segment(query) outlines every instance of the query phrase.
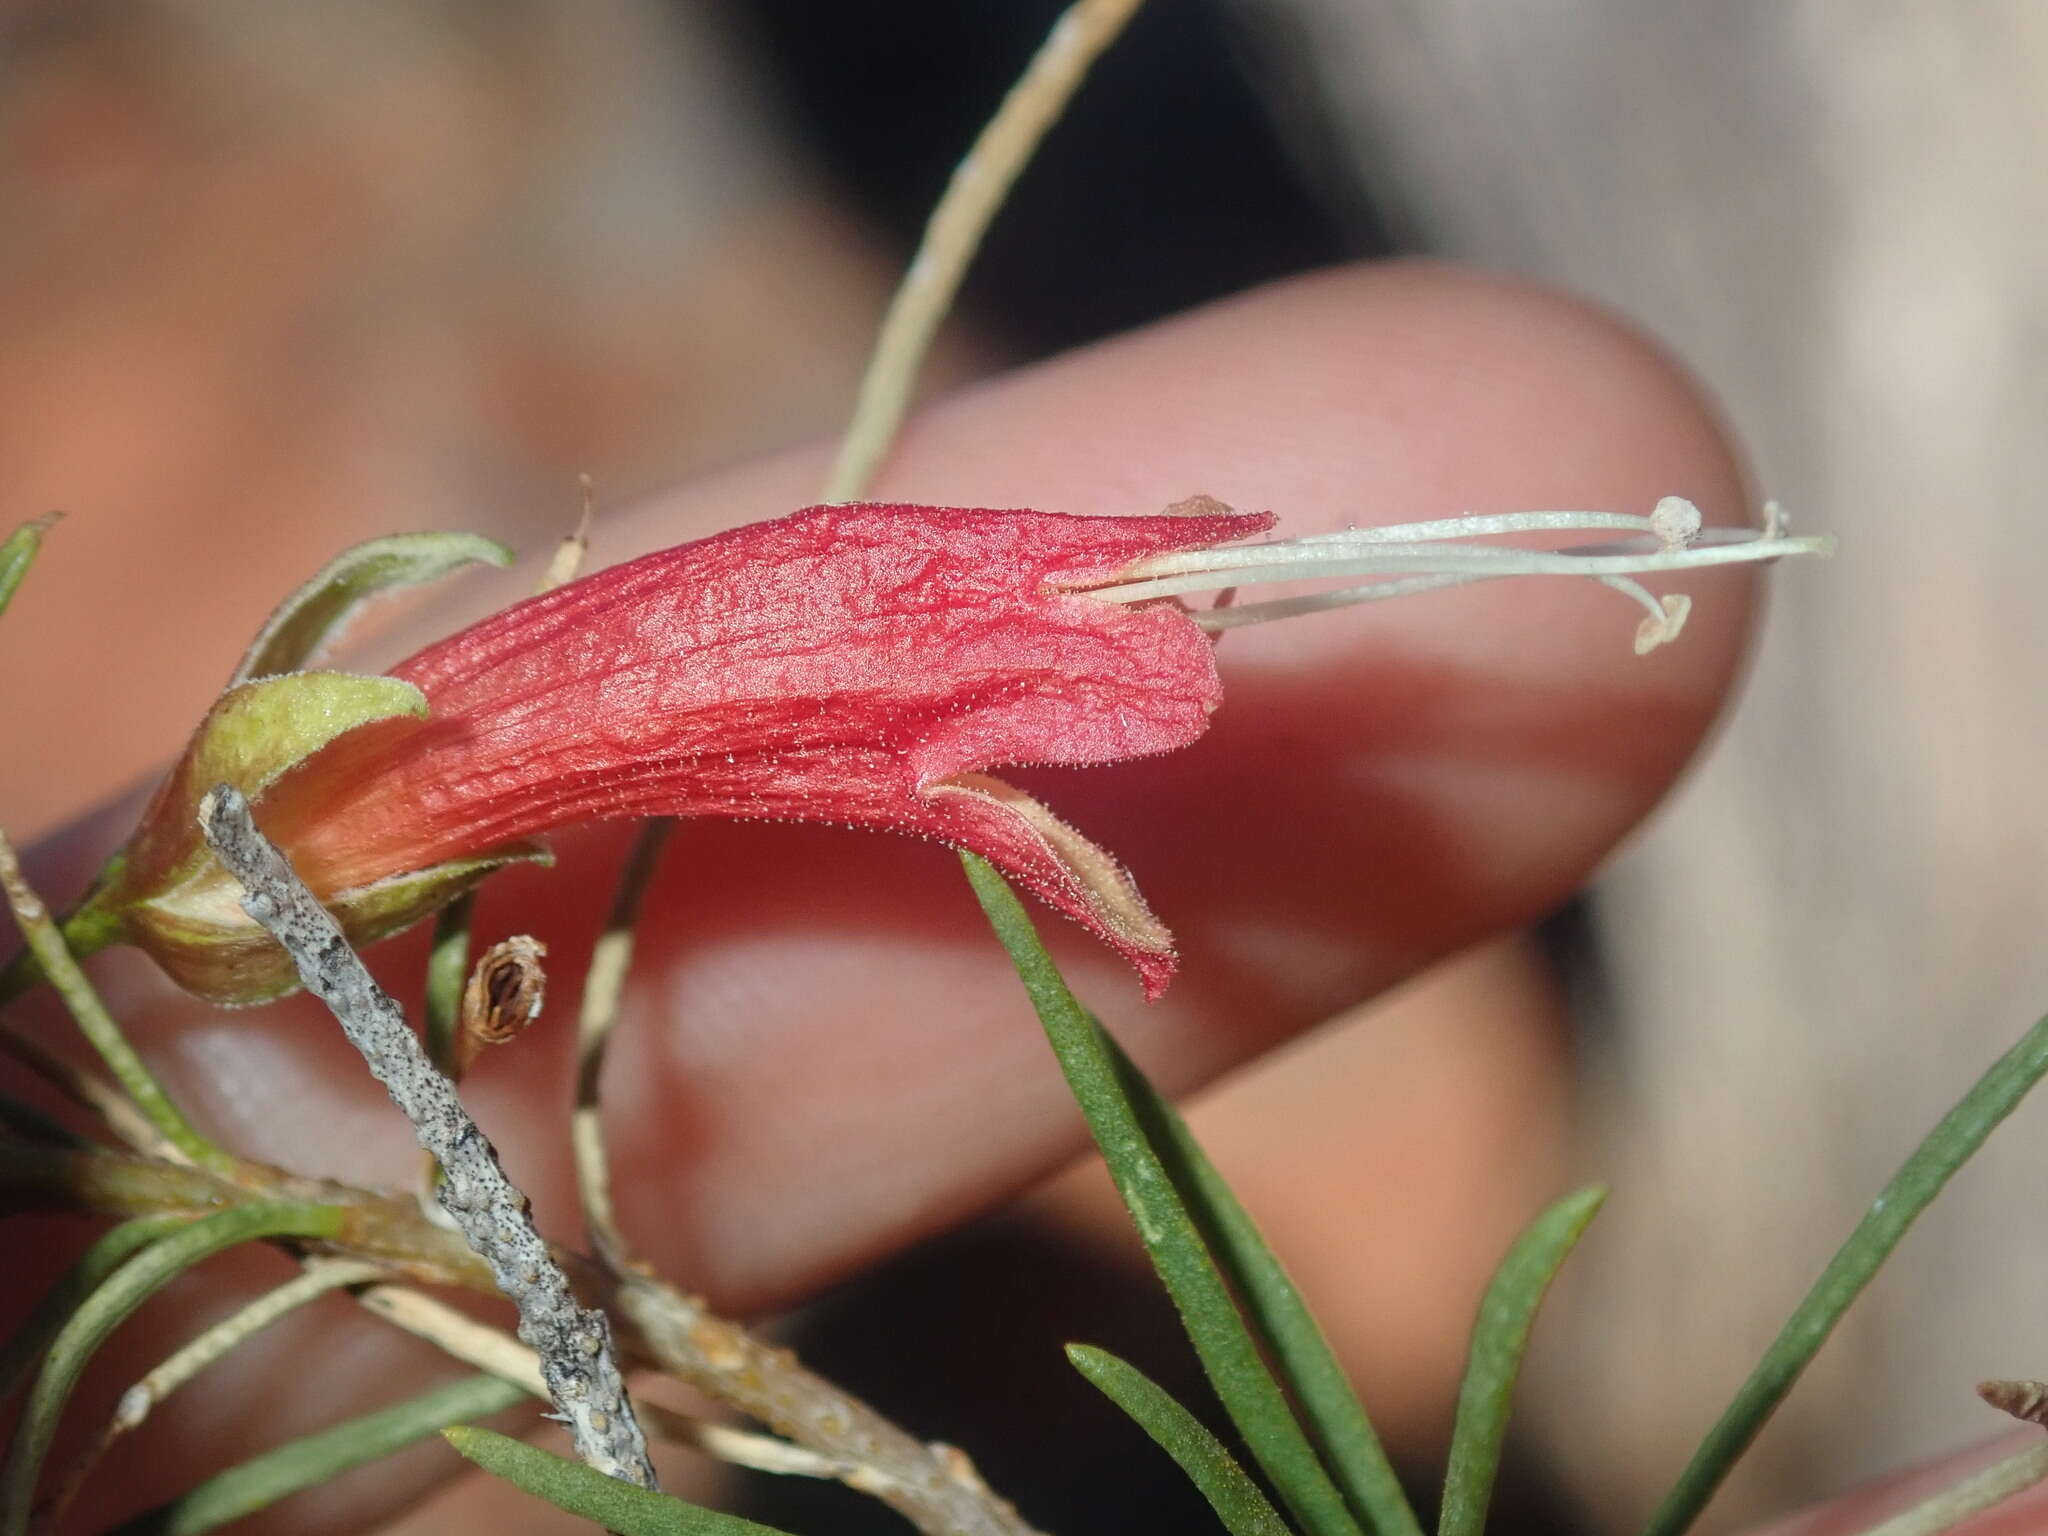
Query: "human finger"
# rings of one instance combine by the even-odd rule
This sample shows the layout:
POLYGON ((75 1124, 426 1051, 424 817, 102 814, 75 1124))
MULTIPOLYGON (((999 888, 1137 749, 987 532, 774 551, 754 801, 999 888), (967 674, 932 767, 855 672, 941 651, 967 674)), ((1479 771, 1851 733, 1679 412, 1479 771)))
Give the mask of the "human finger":
MULTIPOLYGON (((1630 615, 1598 589, 1512 582, 1229 635, 1221 653, 1226 702, 1206 740, 1171 758, 1034 779, 1053 806, 1120 855, 1180 938, 1184 972, 1162 1005, 1141 1005, 1126 972, 1077 933, 1052 933, 1063 962, 1167 1088, 1184 1090, 1471 939, 1523 922, 1561 899, 1661 794, 1697 744, 1729 684, 1744 633, 1746 583, 1708 575, 1686 639, 1645 661, 1629 653, 1630 615)), ((830 829, 701 822, 682 829, 649 902, 642 961, 608 1079, 607 1122, 624 1225, 656 1267, 738 1311, 774 1306, 990 1202, 1074 1154, 1081 1130, 1014 983, 942 849, 830 829)), ((1537 505, 1637 509, 1679 491, 1724 521, 1741 515, 1741 479, 1709 413, 1673 366, 1612 322, 1544 294, 1432 268, 1349 271, 1284 284, 966 392, 916 419, 876 493, 893 499, 1090 512, 1146 512, 1196 492, 1280 513, 1284 532, 1537 505)), ((134 956, 110 956, 103 970, 140 1039, 226 1141, 293 1167, 362 1180, 404 1182, 414 1166, 406 1132, 318 1011, 301 1000, 250 1014, 205 1014, 152 982, 134 956)), ((345 1362, 320 1378, 317 1405, 239 1356, 190 1389, 191 1402, 125 1459, 122 1497, 141 1498, 308 1418, 323 1421, 419 1381, 420 1357, 352 1319, 322 1313, 317 1333, 274 1342, 345 1362)), ((544 1030, 477 1075, 472 1098, 552 1229, 574 1229, 559 1146, 564 1047, 544 1030)), ((559 869, 494 880, 481 907, 481 937, 532 930, 555 948, 557 996, 572 988, 623 839, 617 830, 566 840, 559 869)), ((787 510, 813 498, 824 450, 739 469, 647 503, 614 523, 601 554, 625 555, 787 510)), ((348 1528, 413 1484, 391 1468, 293 1513, 293 1529, 348 1528)), ((120 1346, 141 1360, 179 1323, 167 1307, 120 1346)), ((418 943, 381 953, 386 975, 415 973, 418 943)))

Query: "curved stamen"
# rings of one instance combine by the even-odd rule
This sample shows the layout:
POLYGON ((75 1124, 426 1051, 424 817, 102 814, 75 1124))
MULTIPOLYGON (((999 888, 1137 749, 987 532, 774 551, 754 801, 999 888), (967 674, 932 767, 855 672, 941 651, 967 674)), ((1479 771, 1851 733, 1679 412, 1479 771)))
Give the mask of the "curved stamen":
MULTIPOLYGON (((1486 576, 1421 576, 1358 585, 1292 598, 1271 600, 1240 606, 1220 606, 1192 614, 1197 624, 1211 633, 1343 607, 1413 595, 1421 592, 1500 579, 1517 573, 1505 572, 1486 576)), ((1678 594, 1656 599, 1639 584, 1625 577, 1592 577, 1640 603, 1649 613, 1637 629, 1636 648, 1639 655, 1678 638, 1690 610, 1690 599, 1678 594)))
POLYGON ((1833 552, 1832 538, 1789 538, 1781 508, 1767 502, 1762 529, 1702 529, 1697 507, 1682 498, 1666 496, 1648 516, 1572 511, 1511 513, 1354 529, 1262 544, 1223 546, 1147 557, 1124 568, 1103 585, 1073 589, 1104 600, 1132 603, 1263 583, 1345 576, 1386 578, 1315 594, 1216 608, 1194 616, 1210 632, 1480 581, 1523 575, 1562 575, 1592 579, 1636 601, 1649 614, 1636 633, 1638 653, 1675 639, 1691 606, 1683 595, 1653 597, 1633 576, 1833 552), (1513 533, 1622 530, 1632 535, 1552 551, 1446 541, 1513 533))

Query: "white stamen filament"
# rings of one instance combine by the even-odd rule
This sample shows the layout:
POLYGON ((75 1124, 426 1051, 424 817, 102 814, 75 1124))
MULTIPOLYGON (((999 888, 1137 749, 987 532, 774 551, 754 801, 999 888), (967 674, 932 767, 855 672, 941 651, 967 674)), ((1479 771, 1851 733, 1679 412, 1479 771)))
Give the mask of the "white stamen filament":
POLYGON ((1630 514, 1571 511, 1537 511, 1380 526, 1307 536, 1295 542, 1406 542, 1429 539, 1484 536, 1533 531, 1572 531, 1601 528, 1650 533, 1654 531, 1652 518, 1630 514))
POLYGON ((1149 557, 1124 568, 1114 584, 1089 589, 1088 595, 1112 601, 1134 602, 1260 583, 1358 575, 1390 578, 1309 595, 1210 609, 1194 617, 1212 631, 1475 582, 1524 575, 1564 575, 1592 579, 1636 601, 1650 616, 1639 626, 1635 647, 1640 653, 1677 637, 1691 602, 1680 594, 1657 599, 1632 576, 1775 559, 1789 555, 1832 553, 1831 537, 1788 538, 1781 508, 1767 503, 1763 529, 1701 529, 1698 509, 1680 497, 1666 497, 1648 517, 1609 513, 1548 511, 1463 518, 1353 530, 1262 544, 1222 547, 1149 557), (1511 533, 1626 530, 1637 537, 1545 551, 1443 541, 1511 533))

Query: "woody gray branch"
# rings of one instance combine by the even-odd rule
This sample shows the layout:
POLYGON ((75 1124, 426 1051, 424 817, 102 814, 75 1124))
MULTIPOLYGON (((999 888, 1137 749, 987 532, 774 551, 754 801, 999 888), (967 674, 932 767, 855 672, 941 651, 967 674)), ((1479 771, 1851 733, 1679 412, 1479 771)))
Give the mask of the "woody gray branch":
POLYGON ((398 1005, 375 983, 333 920, 255 825, 244 796, 223 784, 209 792, 199 810, 200 827, 219 859, 246 890, 241 907, 288 951, 306 988, 326 1005, 445 1173, 438 1199, 519 1311, 518 1337, 539 1355, 543 1379, 583 1461, 608 1475, 644 1487, 656 1486, 642 1431, 625 1392, 604 1314, 581 1307, 532 1222, 527 1201, 501 1171, 495 1150, 463 1107, 450 1080, 432 1066, 398 1005))

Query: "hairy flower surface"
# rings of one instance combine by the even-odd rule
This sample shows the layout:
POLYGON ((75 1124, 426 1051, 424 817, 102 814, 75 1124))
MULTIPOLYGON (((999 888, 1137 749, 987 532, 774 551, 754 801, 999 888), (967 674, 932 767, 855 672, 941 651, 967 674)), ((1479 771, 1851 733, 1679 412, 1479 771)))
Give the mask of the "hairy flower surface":
MULTIPOLYGON (((418 653, 380 682, 417 689, 424 712, 373 705, 381 717, 348 724, 259 788, 259 820, 359 944, 382 937, 426 914, 549 829, 593 819, 671 815, 816 821, 911 833, 975 851, 1123 954, 1155 997, 1174 970, 1171 939, 1112 857, 988 769, 1006 764, 1098 764, 1167 751, 1197 739, 1221 696, 1210 639, 1174 599, 1125 605, 1071 590, 1112 581, 1140 558, 1202 548, 1268 529, 1271 517, 1214 511, 1134 518, 852 503, 817 507, 640 558, 530 599, 418 653)), ((131 848, 122 935, 148 948, 182 984, 223 1001, 251 1001, 289 988, 283 960, 240 914, 217 866, 186 861, 188 794, 168 788, 131 848), (134 855, 168 838, 180 851, 153 864, 180 872, 168 891, 134 855)))

